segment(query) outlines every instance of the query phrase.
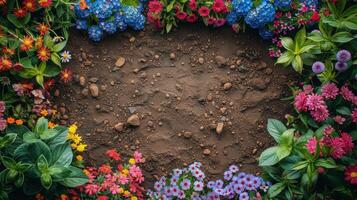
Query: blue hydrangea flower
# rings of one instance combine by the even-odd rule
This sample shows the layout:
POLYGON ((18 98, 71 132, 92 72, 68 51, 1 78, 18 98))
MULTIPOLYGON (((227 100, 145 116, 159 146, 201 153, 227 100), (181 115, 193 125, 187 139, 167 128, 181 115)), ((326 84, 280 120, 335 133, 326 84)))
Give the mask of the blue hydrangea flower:
POLYGON ((318 0, 300 0, 300 3, 303 3, 308 6, 313 6, 317 7, 318 3, 318 0))
POLYGON ((114 21, 110 22, 100 22, 99 25, 101 29, 105 31, 105 32, 109 34, 113 34, 117 32, 117 27, 114 21))
POLYGON ((272 22, 274 20, 275 16, 275 10, 274 6, 270 3, 266 1, 263 1, 258 7, 254 9, 249 12, 245 19, 245 22, 248 24, 253 28, 258 28, 262 27, 268 23, 272 22))
POLYGON ((236 12, 233 11, 229 13, 228 14, 226 17, 227 22, 230 26, 231 25, 235 24, 238 20, 239 14, 236 12))
POLYGON ((98 0, 94 2, 91 7, 93 14, 99 19, 104 19, 110 17, 112 14, 113 8, 113 4, 111 2, 104 0, 98 0))
POLYGON ((77 19, 76 22, 76 28, 79 30, 87 30, 88 29, 88 25, 86 20, 81 19, 77 19))
POLYGON ((121 14, 117 13, 114 16, 114 20, 119 31, 125 31, 127 29, 127 25, 124 20, 124 18, 121 14))
POLYGON ((133 6, 125 6, 123 10, 124 22, 129 26, 135 30, 140 30, 144 28, 145 22, 145 18, 141 13, 138 8, 137 8, 133 6))
POLYGON ((99 26, 95 25, 97 26, 92 26, 88 29, 88 33, 89 37, 92 41, 98 42, 102 39, 103 35, 103 31, 101 30, 99 26))
POLYGON ((274 6, 278 7, 279 8, 286 8, 290 7, 290 6, 292 2, 292 0, 275 0, 274 2, 274 6))
POLYGON ((112 7, 113 11, 120 11, 122 7, 121 1, 119 0, 111 0, 112 7))
POLYGON ((253 4, 252 0, 233 0, 232 3, 232 10, 238 14, 238 15, 242 16, 246 16, 251 9, 253 8, 253 4))
POLYGON ((262 28, 260 29, 259 30, 259 34, 264 40, 268 40, 272 38, 273 36, 273 32, 266 28, 262 28))
POLYGON ((75 16, 76 14, 77 18, 83 19, 88 17, 91 13, 92 12, 88 9, 81 10, 79 6, 80 5, 76 5, 74 10, 75 12, 75 16))

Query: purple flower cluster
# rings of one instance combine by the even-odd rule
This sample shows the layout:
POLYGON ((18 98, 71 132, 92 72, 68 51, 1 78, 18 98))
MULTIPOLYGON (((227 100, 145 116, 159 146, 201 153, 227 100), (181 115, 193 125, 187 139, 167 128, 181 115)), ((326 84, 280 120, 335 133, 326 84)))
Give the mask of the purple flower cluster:
POLYGON ((0 131, 4 131, 5 130, 7 126, 7 122, 5 118, 4 120, 4 113, 6 110, 6 105, 4 101, 0 101, 0 131))
POLYGON ((234 199, 244 200, 248 200, 252 197, 260 197, 260 192, 266 192, 271 184, 265 181, 260 177, 249 174, 243 172, 239 172, 239 168, 232 164, 226 172, 225 170, 223 179, 213 180, 206 182, 205 180, 206 176, 200 168, 202 163, 196 162, 186 168, 173 170, 171 174, 171 178, 161 177, 154 185, 154 191, 148 190, 148 196, 152 199, 181 199, 204 200, 234 199))
POLYGON ((335 67, 336 70, 342 72, 342 71, 346 71, 348 68, 349 67, 347 63, 348 62, 350 61, 352 57, 350 52, 346 50, 341 50, 337 52, 336 57, 336 58, 338 62, 336 62, 335 67))

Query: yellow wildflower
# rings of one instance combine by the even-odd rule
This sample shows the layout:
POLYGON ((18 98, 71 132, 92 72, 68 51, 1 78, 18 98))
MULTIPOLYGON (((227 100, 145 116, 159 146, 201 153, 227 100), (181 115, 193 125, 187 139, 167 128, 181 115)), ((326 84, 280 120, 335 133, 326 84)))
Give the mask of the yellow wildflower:
POLYGON ((124 175, 128 175, 129 173, 130 172, 126 169, 123 169, 122 172, 124 175))
POLYGON ((81 155, 77 155, 76 158, 78 161, 83 161, 83 157, 81 155))
POLYGON ((77 144, 73 143, 71 145, 72 149, 76 149, 77 148, 77 144))
POLYGON ((47 116, 48 115, 48 111, 46 109, 42 109, 40 112, 41 115, 43 116, 47 116))
POLYGON ((78 128, 76 124, 72 124, 68 129, 68 130, 70 134, 75 134, 77 130, 77 128, 78 128))
POLYGON ((134 161, 136 160, 132 158, 130 159, 129 160, 129 164, 133 165, 137 162, 134 161))
POLYGON ((119 188, 119 192, 120 194, 124 193, 124 189, 123 188, 119 188))
POLYGON ((79 144, 82 140, 81 136, 77 135, 79 134, 74 134, 72 138, 71 139, 75 144, 79 144))
POLYGON ((79 146, 78 144, 76 149, 79 153, 80 152, 86 151, 85 150, 87 146, 86 144, 80 143, 79 146))
POLYGON ((124 196, 130 196, 132 194, 127 190, 125 191, 124 192, 124 196))
POLYGON ((133 196, 132 195, 131 200, 137 200, 139 199, 135 196, 133 196))

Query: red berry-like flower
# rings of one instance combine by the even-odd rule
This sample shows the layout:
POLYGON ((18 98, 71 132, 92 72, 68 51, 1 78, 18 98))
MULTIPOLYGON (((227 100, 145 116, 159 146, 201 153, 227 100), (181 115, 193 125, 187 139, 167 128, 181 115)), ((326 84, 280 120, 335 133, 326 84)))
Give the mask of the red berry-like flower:
POLYGON ((14 10, 14 15, 18 18, 24 18, 25 17, 27 13, 26 9, 22 8, 17 8, 15 9, 14 10))
POLYGON ((69 70, 69 69, 65 69, 61 71, 60 75, 60 79, 65 83, 67 83, 71 81, 72 79, 72 71, 69 70))
POLYGON ((189 8, 193 11, 196 11, 197 9, 197 5, 196 0, 190 0, 189 4, 189 8))
POLYGON ((192 14, 188 16, 186 20, 186 21, 190 23, 195 23, 193 22, 197 21, 198 17, 194 14, 192 14))
POLYGON ((345 171, 345 180, 351 183, 352 184, 357 184, 357 166, 350 166, 346 168, 345 171))
POLYGON ((185 20, 187 16, 187 13, 182 11, 178 11, 177 13, 176 11, 176 17, 180 20, 185 20))
POLYGON ((34 0, 24 0, 22 4, 23 4, 24 8, 29 12, 35 12, 36 10, 36 1, 34 0))
POLYGON ((50 7, 52 4, 52 0, 38 0, 38 3, 41 7, 46 8, 50 7))
POLYGON ((45 35, 49 30, 49 26, 44 23, 41 23, 35 28, 39 31, 40 35, 45 35))
POLYGON ((313 21, 319 21, 320 19, 320 18, 319 14, 316 10, 311 17, 310 19, 313 21))
POLYGON ((50 55, 50 51, 49 49, 45 47, 41 47, 37 52, 37 56, 41 61, 45 62, 49 60, 51 53, 50 55))
POLYGON ((214 0, 213 6, 212 7, 213 11, 217 12, 218 13, 223 12, 227 9, 225 4, 224 4, 223 0, 214 0))
POLYGON ((23 69, 23 65, 20 63, 15 63, 12 67, 13 71, 17 72, 22 70, 23 69))
POLYGON ((121 159, 120 154, 114 149, 109 149, 111 150, 107 150, 106 155, 110 158, 116 161, 120 161, 121 159))
POLYGON ((200 7, 198 11, 200 15, 200 16, 205 17, 209 16, 210 12, 210 9, 208 7, 204 6, 203 6, 201 7, 200 7))
POLYGON ((12 62, 9 58, 5 57, 1 57, 0 60, 0 71, 5 71, 9 70, 12 66, 12 62))
POLYGON ((32 37, 30 36, 25 36, 22 41, 22 45, 21 43, 20 48, 22 51, 27 51, 33 47, 33 43, 34 41, 32 37))

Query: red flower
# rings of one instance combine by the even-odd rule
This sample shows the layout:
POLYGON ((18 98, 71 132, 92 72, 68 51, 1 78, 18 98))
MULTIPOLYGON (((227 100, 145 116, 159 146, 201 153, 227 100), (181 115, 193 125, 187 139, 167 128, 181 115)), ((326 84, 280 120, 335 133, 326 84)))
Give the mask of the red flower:
POLYGON ((115 149, 109 149, 111 150, 107 150, 106 155, 110 158, 116 161, 117 161, 121 160, 120 155, 115 149))
POLYGON ((197 10, 197 5, 196 0, 190 0, 189 4, 189 8, 193 11, 197 10))
POLYGON ((28 11, 31 12, 37 11, 36 10, 36 4, 35 0, 24 0, 23 3, 24 8, 28 11))
POLYGON ((195 23, 193 22, 197 21, 198 17, 194 14, 192 14, 188 16, 186 20, 186 21, 190 23, 195 23))
POLYGON ((7 47, 3 47, 2 52, 2 53, 10 55, 12 55, 16 52, 14 50, 7 47))
POLYGON ((319 21, 320 19, 319 13, 315 11, 311 17, 310 19, 313 21, 319 21))
POLYGON ((0 6, 4 5, 5 3, 6 5, 7 0, 0 0, 0 6))
POLYGON ((54 79, 50 79, 48 80, 44 83, 44 87, 48 92, 52 87, 53 89, 54 83, 55 85, 55 80, 54 79))
POLYGON ((226 10, 226 6, 223 1, 224 0, 214 0, 213 7, 212 6, 213 10, 213 11, 218 12, 216 13, 223 12, 226 10))
POLYGON ((51 6, 52 4, 52 0, 38 0, 39 5, 44 8, 47 8, 51 6))
POLYGON ((217 18, 214 24, 215 27, 220 27, 224 25, 226 21, 227 20, 223 18, 219 18, 218 20, 217 18))
POLYGON ((203 6, 199 8, 198 13, 199 11, 200 16, 205 17, 207 17, 210 13, 210 9, 208 7, 204 6, 203 6))
POLYGON ((71 81, 72 79, 72 71, 69 70, 69 69, 65 69, 61 71, 60 75, 60 79, 65 83, 67 83, 71 81))
POLYGON ((25 17, 27 13, 26 9, 22 8, 17 8, 15 9, 14 10, 14 15, 18 18, 24 18, 25 17))
POLYGON ((37 56, 41 61, 45 62, 49 60, 51 54, 50 53, 49 49, 45 47, 41 47, 37 52, 37 56))
POLYGON ((0 60, 0 71, 5 71, 9 70, 12 66, 12 62, 9 58, 5 57, 1 57, 0 60))
POLYGON ((13 70, 13 71, 17 72, 22 70, 23 69, 23 65, 20 63, 15 63, 12 68, 13 70))
POLYGON ((99 169, 100 172, 106 174, 108 174, 112 172, 110 165, 104 164, 100 166, 99 169))
POLYGON ((156 13, 161 13, 163 9, 163 7, 162 3, 157 0, 153 0, 155 1, 150 1, 148 7, 149 5, 149 12, 156 13))
POLYGON ((209 26, 210 25, 211 25, 215 24, 216 20, 217 19, 213 17, 209 17, 207 22, 209 26))
POLYGON ((20 49, 23 51, 27 51, 33 47, 33 43, 34 41, 32 37, 30 36, 25 36, 22 41, 21 46, 20 44, 20 49))
POLYGON ((100 195, 102 196, 98 196, 96 200, 108 200, 108 197, 104 195, 100 195))
POLYGON ((187 16, 187 13, 182 11, 178 11, 177 13, 176 11, 176 17, 180 20, 185 20, 187 16))
POLYGON ((49 30, 49 26, 44 23, 41 23, 35 28, 39 31, 40 35, 45 35, 49 30))
POLYGON ((351 183, 352 184, 357 184, 357 166, 350 166, 346 168, 345 171, 345 180, 351 183))

